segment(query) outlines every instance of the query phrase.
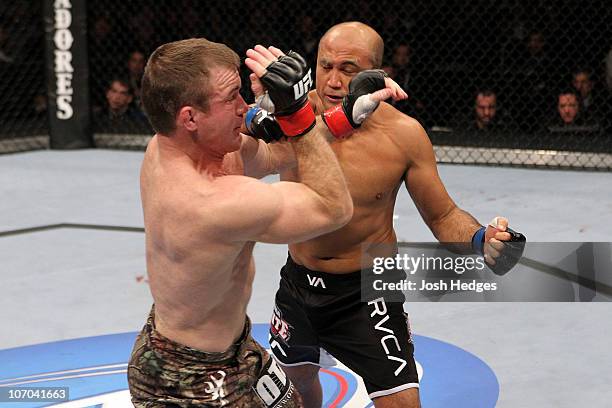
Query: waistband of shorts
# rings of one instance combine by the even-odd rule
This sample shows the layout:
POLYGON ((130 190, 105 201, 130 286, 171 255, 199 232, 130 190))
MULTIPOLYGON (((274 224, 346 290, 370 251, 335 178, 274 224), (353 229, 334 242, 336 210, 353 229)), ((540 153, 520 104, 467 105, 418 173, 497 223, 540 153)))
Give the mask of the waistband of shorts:
POLYGON ((155 306, 153 304, 144 329, 146 333, 147 341, 148 345, 157 352, 164 354, 170 354, 175 358, 179 358, 183 361, 187 362, 202 363, 216 363, 234 359, 240 352, 241 348, 245 346, 250 336, 251 330, 251 322, 248 316, 246 316, 245 325, 241 335, 227 350, 220 352, 208 352, 187 346, 170 339, 164 336, 157 331, 155 325, 155 306))
POLYGON ((320 291, 326 293, 344 291, 355 289, 360 289, 363 271, 359 270, 347 273, 337 274, 312 270, 302 265, 297 264, 289 254, 284 268, 281 271, 281 277, 297 285, 308 288, 313 291, 320 291))

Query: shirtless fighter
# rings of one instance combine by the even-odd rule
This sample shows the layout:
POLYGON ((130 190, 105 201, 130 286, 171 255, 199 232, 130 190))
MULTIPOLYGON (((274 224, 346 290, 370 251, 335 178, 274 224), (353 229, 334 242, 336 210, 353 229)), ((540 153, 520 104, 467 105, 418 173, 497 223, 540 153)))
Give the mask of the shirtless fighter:
MULTIPOLYGON (((265 350, 252 339, 246 310, 255 270, 252 253, 255 242, 288 243, 306 240, 331 231, 347 223, 352 215, 352 203, 338 163, 326 140, 327 126, 317 125, 305 91, 301 96, 294 92, 294 84, 311 82, 310 71, 301 57, 293 52, 285 56, 277 49, 253 51, 246 62, 267 88, 276 108, 278 124, 288 140, 284 148, 292 151, 300 181, 267 184, 246 176, 267 174, 279 167, 267 143, 239 133, 247 107, 240 94, 239 57, 227 46, 202 39, 191 39, 161 45, 151 56, 146 66, 142 84, 143 104, 156 133, 147 148, 141 170, 141 195, 145 221, 147 270, 155 304, 144 327, 136 341, 128 367, 128 381, 133 403, 138 407, 300 407, 299 394, 283 372, 265 350)), ((371 101, 381 101, 393 95, 393 90, 384 89, 367 97, 371 101)))
MULTIPOLYGON (((395 248, 396 237, 393 227, 393 214, 396 197, 401 184, 405 184, 421 215, 438 240, 444 242, 472 242, 475 248, 484 255, 488 264, 493 266, 505 247, 501 241, 511 240, 507 220, 498 216, 495 226, 482 227, 474 217, 459 208, 449 196, 438 175, 433 149, 427 134, 417 121, 401 113, 388 104, 382 103, 369 119, 348 138, 335 140, 331 146, 340 163, 353 199, 354 215, 350 222, 340 229, 313 239, 289 245, 290 257, 281 271, 281 280, 270 330, 270 342, 273 353, 302 394, 306 407, 321 407, 322 393, 317 373, 330 353, 363 378, 370 397, 376 407, 419 407, 418 381, 408 323, 401 303, 372 304, 361 302, 360 281, 363 243, 382 243, 395 248), (377 330, 375 325, 388 316, 384 326, 393 332, 377 330)), ((311 105, 328 120, 328 113, 342 106, 352 78, 360 71, 380 67, 383 53, 383 40, 371 27, 356 22, 335 25, 323 36, 319 44, 316 74, 316 90, 309 94, 311 105)), ((281 180, 299 181, 301 177, 294 167, 281 172, 281 180)), ((329 128, 342 131, 350 127, 345 124, 329 128)))

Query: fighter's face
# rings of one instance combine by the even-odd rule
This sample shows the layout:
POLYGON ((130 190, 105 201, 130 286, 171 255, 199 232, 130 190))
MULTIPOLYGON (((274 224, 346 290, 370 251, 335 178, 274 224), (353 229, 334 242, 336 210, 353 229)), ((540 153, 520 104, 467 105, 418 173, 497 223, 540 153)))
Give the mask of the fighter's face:
POLYGON ((316 89, 318 97, 322 101, 324 109, 328 109, 340 103, 342 99, 348 92, 348 85, 354 75, 363 70, 372 68, 371 56, 372 54, 364 45, 354 43, 346 39, 336 37, 322 41, 319 47, 317 62, 316 77, 316 89))
POLYGON ((201 112, 198 116, 198 132, 209 148, 224 153, 238 150, 241 143, 241 137, 239 131, 243 121, 243 116, 248 107, 239 92, 241 83, 237 70, 233 68, 220 67, 211 69, 211 87, 209 95, 209 109, 205 112, 201 112))
POLYGON ((576 96, 573 94, 563 94, 558 96, 558 108, 559 114, 562 119, 564 123, 568 124, 572 123, 575 119, 578 113, 578 102, 576 96))

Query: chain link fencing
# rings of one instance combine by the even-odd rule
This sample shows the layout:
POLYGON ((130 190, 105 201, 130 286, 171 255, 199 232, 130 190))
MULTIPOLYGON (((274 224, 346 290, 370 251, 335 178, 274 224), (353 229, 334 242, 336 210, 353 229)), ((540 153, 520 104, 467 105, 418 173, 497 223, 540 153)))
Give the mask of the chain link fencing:
MULTIPOLYGON (((140 107, 140 80, 146 59, 157 46, 168 41, 199 36, 227 44, 240 55, 257 43, 299 51, 315 67, 318 40, 329 27, 341 21, 362 21, 374 27, 386 41, 383 68, 409 92, 410 99, 396 104, 396 108, 416 118, 427 129, 440 162, 598 169, 612 170, 612 7, 607 1, 547 0, 522 1, 510 0, 441 1, 332 1, 320 2, 271 0, 266 2, 174 0, 145 1, 91 0, 87 3, 87 33, 92 129, 97 147, 143 149, 152 132, 140 107)), ((37 130, 29 119, 42 105, 37 74, 42 61, 32 56, 37 52, 30 45, 22 51, 23 61, 12 78, 3 74, 2 111, 3 131, 16 135, 46 130, 42 119, 37 130)), ((3 40, 0 32, 0 44, 15 44, 16 50, 38 40, 40 35, 35 2, 29 7, 20 4, 3 6, 3 28, 15 21, 15 15, 27 16, 28 24, 19 23, 19 31, 11 31, 13 40, 3 40)), ((243 97, 252 102, 247 70, 242 67, 243 97)))
POLYGON ((44 50, 42 12, 42 3, 38 1, 27 1, 11 2, 3 0, 0 3, 0 153, 38 149, 49 147, 48 128, 46 114, 46 93, 44 78, 44 50))

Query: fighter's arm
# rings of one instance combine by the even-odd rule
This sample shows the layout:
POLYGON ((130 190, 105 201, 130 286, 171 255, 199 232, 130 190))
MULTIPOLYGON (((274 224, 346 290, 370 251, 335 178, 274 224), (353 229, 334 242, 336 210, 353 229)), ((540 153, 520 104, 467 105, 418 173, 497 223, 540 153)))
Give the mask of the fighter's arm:
MULTIPOLYGON (((215 182, 222 198, 215 203, 215 216, 213 220, 218 235, 232 241, 257 241, 273 243, 290 243, 303 241, 339 228, 346 224, 352 216, 352 202, 340 170, 331 150, 321 135, 308 143, 293 142, 296 154, 302 158, 300 166, 301 183, 283 182, 267 184, 252 178, 237 176, 222 177, 215 182), (306 150, 312 153, 305 158, 306 150)), ((307 135, 302 138, 312 137, 316 135, 307 135)))
MULTIPOLYGON (((382 74, 379 70, 366 70, 355 76, 349 84, 349 93, 343 100, 342 105, 324 112, 317 120, 322 121, 327 125, 329 132, 321 132, 330 143, 339 138, 344 138, 360 125, 376 108, 380 102, 390 97, 395 100, 406 99, 407 95, 396 82, 382 74)), ((245 165, 245 175, 258 178, 293 168, 298 164, 292 149, 285 142, 266 144, 261 138, 268 142, 282 140, 278 137, 284 135, 273 115, 254 105, 245 116, 245 124, 242 130, 253 136, 258 142, 243 135, 243 141, 241 151, 242 158, 245 165)), ((252 92, 258 97, 264 98, 264 87, 256 74, 252 72, 250 76, 252 92)), ((270 100, 265 103, 274 107, 270 100)))
MULTIPOLYGON (((288 143, 267 143, 263 140, 242 134, 242 143, 240 151, 243 161, 246 175, 250 177, 261 178, 267 175, 280 173, 284 170, 295 167, 297 162, 293 150, 288 143)), ((256 97, 264 95, 264 88, 259 79, 253 72, 249 76, 251 83, 251 89, 256 97)), ((245 122, 243 126, 242 132, 250 133, 246 125, 247 119, 245 114, 245 122)), ((279 128, 269 130, 272 132, 282 132, 279 128)), ((268 127, 273 124, 267 122, 268 127)))
MULTIPOLYGON (((502 217, 495 217, 495 225, 482 226, 472 215, 458 207, 450 197, 439 177, 433 148, 427 134, 417 121, 410 118, 404 117, 401 126, 408 137, 405 138, 408 155, 408 167, 405 177, 405 184, 420 214, 434 235, 440 242, 455 243, 465 242, 470 243, 475 236, 476 232, 483 228, 481 239, 485 244, 478 252, 483 252, 486 260, 491 265, 495 265, 498 258, 505 249, 503 242, 513 240, 517 237, 507 232, 508 220, 502 217)), ((504 260, 498 266, 502 274, 506 272, 517 262, 518 258, 512 261, 504 260)))
POLYGON ((439 176, 437 169, 436 161, 432 145, 424 129, 416 120, 403 116, 399 123, 399 129, 406 136, 401 139, 405 141, 408 158, 408 166, 405 176, 405 184, 417 208, 423 219, 437 239, 442 242, 470 242, 474 234, 481 226, 476 219, 467 212, 459 208, 450 197, 439 176))
POLYGON ((242 143, 240 152, 244 165, 245 176, 260 178, 270 174, 276 174, 288 169, 295 167, 297 163, 295 155, 289 143, 280 143, 268 144, 263 141, 246 135, 242 135, 242 143))

